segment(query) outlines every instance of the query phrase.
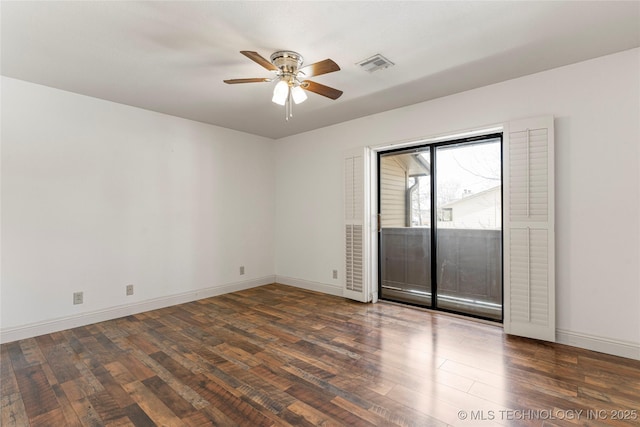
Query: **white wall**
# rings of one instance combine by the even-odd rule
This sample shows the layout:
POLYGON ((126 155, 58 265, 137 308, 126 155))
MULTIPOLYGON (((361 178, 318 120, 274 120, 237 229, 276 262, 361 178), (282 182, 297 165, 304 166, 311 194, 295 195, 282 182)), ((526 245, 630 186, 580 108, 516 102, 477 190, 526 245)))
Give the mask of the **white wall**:
POLYGON ((640 162, 640 49, 634 49, 616 54, 363 118, 279 140, 276 147, 276 274, 280 280, 334 291, 343 279, 331 280, 331 269, 341 268, 343 255, 341 162, 344 149, 362 146, 372 146, 436 135, 527 117, 551 114, 556 117, 556 246, 557 326, 559 341, 640 358, 640 162))
POLYGON ((1 321, 3 340, 71 326, 244 287, 274 282, 274 165, 272 140, 3 77, 2 82, 2 224, 1 321), (84 305, 72 305, 72 293, 84 291, 84 305), (125 285, 134 283, 135 295, 125 297, 125 285), (246 267, 246 275, 239 276, 240 264, 246 267))

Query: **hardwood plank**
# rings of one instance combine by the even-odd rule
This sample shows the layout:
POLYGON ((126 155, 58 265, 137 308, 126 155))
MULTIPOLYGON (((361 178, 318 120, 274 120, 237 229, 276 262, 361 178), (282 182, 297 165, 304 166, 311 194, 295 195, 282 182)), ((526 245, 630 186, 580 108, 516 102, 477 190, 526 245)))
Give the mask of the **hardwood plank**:
POLYGON ((290 409, 292 413, 296 414, 308 424, 316 426, 343 426, 343 423, 330 417, 329 415, 301 401, 297 401, 290 405, 288 409, 290 409))
POLYGON ((177 393, 164 381, 158 377, 152 377, 141 382, 178 417, 183 418, 193 413, 196 409, 189 402, 185 400, 177 393))
MULTIPOLYGON (((104 389, 119 407, 124 408, 134 403, 134 402, 121 386, 104 366, 98 366, 91 370, 95 376, 102 385, 104 389)), ((132 382, 130 381, 126 381, 123 383, 132 382)))
MULTIPOLYGON (((183 357, 175 353, 175 357, 172 357, 168 354, 164 352, 158 352, 150 355, 156 362, 170 372, 177 378, 183 381, 183 382, 191 377, 195 371, 198 371, 199 365, 195 364, 192 364, 190 360, 183 357), (191 367, 195 370, 193 371, 188 367, 191 367)), ((168 351, 172 351, 167 349, 168 351)))
MULTIPOLYGON (((187 426, 192 427, 206 427, 220 425, 225 425, 218 420, 214 421, 208 414, 203 411, 199 411, 183 419, 183 421, 187 426)), ((227 425, 231 425, 230 421, 227 425)))
POLYGON ((139 381, 142 381, 155 375, 155 373, 145 365, 142 361, 138 359, 134 356, 130 354, 126 354, 126 355, 118 358, 118 360, 127 370, 131 374, 139 381))
POLYGON ((367 421, 331 402, 334 396, 318 387, 301 383, 293 386, 287 389, 287 393, 299 400, 336 420, 351 426, 370 426, 374 425, 367 421))
POLYGON ((12 393, 10 394, 3 394, 0 400, 0 425, 7 427, 10 426, 25 426, 29 424, 28 418, 21 395, 18 393, 12 393))
POLYGON ((144 412, 137 403, 124 408, 124 412, 127 414, 127 418, 136 426, 154 426, 155 424, 153 420, 144 412))
POLYGON ((16 377, 26 412, 30 419, 38 416, 58 408, 59 405, 54 392, 47 380, 46 376, 40 366, 32 366, 15 370, 16 377))
POLYGON ((126 338, 131 344, 147 354, 151 354, 160 351, 160 349, 145 337, 140 334, 130 335, 126 338))
POLYGON ((388 425, 388 421, 382 417, 375 413, 370 410, 373 407, 364 408, 340 396, 336 396, 331 402, 337 406, 342 408, 362 419, 372 424, 377 426, 388 425))
POLYGON ((2 346, 0 356, 0 396, 6 396, 19 393, 18 385, 15 376, 14 371, 8 350, 8 346, 2 346))
POLYGON ((105 427, 135 427, 135 424, 127 417, 123 417, 118 419, 108 422, 105 423, 105 427))
POLYGON ((240 348, 230 345, 226 343, 222 343, 214 348, 214 351, 225 359, 242 367, 245 369, 256 366, 260 364, 260 362, 254 358, 252 354, 248 353, 240 348))
POLYGON ((104 422, 108 423, 125 417, 126 415, 123 409, 116 400, 111 393, 106 390, 89 396, 87 398, 97 413, 104 422))
POLYGON ((38 365, 45 364, 46 360, 40 349, 39 345, 35 339, 31 338, 20 341, 20 347, 25 360, 29 365, 33 365, 38 364, 38 365))
POLYGON ((68 427, 78 427, 83 426, 77 414, 68 398, 59 384, 53 385, 53 390, 59 403, 65 419, 64 425, 68 427))
POLYGON ((124 389, 132 396, 132 398, 137 404, 153 422, 159 425, 165 425, 180 426, 185 425, 158 397, 142 383, 138 381, 123 385, 124 389))
POLYGON ((261 365, 251 369, 250 372, 255 374, 261 378, 266 382, 274 386, 279 390, 283 391, 292 386, 295 381, 288 377, 279 373, 280 372, 285 372, 279 370, 277 365, 271 366, 261 365), (277 368, 279 372, 276 371, 277 368))
POLYGON ((30 419, 29 424, 32 427, 41 427, 60 426, 67 425, 66 417, 60 407, 53 410, 30 419))
POLYGON ((220 426, 231 426, 237 424, 221 411, 217 408, 213 406, 208 407, 203 409, 199 412, 204 416, 205 416, 208 421, 213 423, 213 425, 220 426))
POLYGON ((155 376, 142 380, 145 385, 147 380, 152 380, 157 377, 158 377, 171 388, 172 388, 177 395, 189 402, 197 409, 201 408, 209 404, 199 396, 190 388, 178 381, 174 375, 157 362, 151 357, 145 353, 137 349, 130 349, 137 358, 141 362, 155 373, 155 376))
POLYGON ((104 424, 104 422, 93 406, 91 402, 85 397, 78 400, 74 400, 70 402, 80 421, 81 425, 86 426, 100 426, 104 424))
POLYGON ((371 404, 369 411, 383 418, 389 423, 393 425, 408 426, 442 426, 442 421, 436 418, 431 414, 424 415, 425 413, 415 409, 408 405, 403 401, 394 399, 388 395, 381 395, 367 388, 359 387, 353 383, 350 387, 344 387, 348 391, 371 404))
POLYGON ((3 345, 3 354, 6 354, 6 356, 11 362, 14 369, 22 369, 30 366, 29 362, 25 359, 24 355, 20 346, 20 342, 11 342, 3 345))
POLYGON ((293 403, 294 399, 282 389, 275 386, 252 370, 244 370, 234 365, 225 368, 225 372, 242 382, 236 389, 245 397, 255 402, 256 404, 269 411, 278 414, 282 413, 285 407, 293 403))
POLYGON ((37 343, 39 347, 42 354, 44 355, 48 354, 51 350, 56 344, 53 338, 53 334, 47 334, 41 335, 33 338, 37 343))
POLYGON ((105 365, 105 368, 116 382, 121 385, 133 382, 137 379, 125 366, 118 361, 113 362, 105 365))
POLYGON ((272 424, 270 420, 253 407, 243 400, 237 395, 231 392, 228 388, 221 385, 214 379, 214 381, 198 381, 198 384, 193 387, 197 392, 211 402, 213 407, 217 409, 236 424, 240 425, 263 426, 268 426, 272 424))
POLYGON ((50 348, 50 351, 44 353, 48 363, 57 380, 57 382, 61 384, 71 380, 78 379, 81 375, 76 366, 75 363, 74 353, 70 348, 69 344, 61 344, 50 348))

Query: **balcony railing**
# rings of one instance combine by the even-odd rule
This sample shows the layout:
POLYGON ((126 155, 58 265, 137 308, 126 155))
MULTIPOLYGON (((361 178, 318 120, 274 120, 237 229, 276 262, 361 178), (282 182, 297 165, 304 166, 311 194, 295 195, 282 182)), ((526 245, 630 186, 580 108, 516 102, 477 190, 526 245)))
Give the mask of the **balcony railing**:
MULTIPOLYGON (((438 229, 437 234, 437 279, 438 307, 500 320, 502 316, 502 230, 462 229, 438 229)), ((431 228, 383 228, 381 234, 381 261, 382 297, 431 306, 431 228)))

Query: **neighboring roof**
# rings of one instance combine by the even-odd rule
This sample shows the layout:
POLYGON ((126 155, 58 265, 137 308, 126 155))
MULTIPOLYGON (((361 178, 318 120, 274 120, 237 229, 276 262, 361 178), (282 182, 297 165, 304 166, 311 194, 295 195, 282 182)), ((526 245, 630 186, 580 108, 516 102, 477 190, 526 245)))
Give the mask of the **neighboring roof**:
POLYGON ((502 186, 498 185, 497 186, 475 193, 470 194, 463 197, 454 201, 439 206, 440 208, 444 208, 453 207, 458 204, 469 201, 476 198, 487 195, 494 192, 499 192, 502 186))

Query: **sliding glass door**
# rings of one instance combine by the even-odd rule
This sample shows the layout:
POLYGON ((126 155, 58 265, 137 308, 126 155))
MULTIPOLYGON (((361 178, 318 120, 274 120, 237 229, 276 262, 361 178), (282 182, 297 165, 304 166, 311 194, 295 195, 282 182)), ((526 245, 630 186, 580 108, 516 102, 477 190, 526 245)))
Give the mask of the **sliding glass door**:
POLYGON ((502 316, 502 274, 501 185, 501 149, 500 139, 491 139, 486 141, 472 142, 441 146, 435 149, 436 165, 435 179, 436 183, 437 237, 436 263, 437 273, 438 308, 500 320, 502 316))
POLYGON ((502 320, 501 139, 501 135, 436 144, 400 151, 379 153, 380 274, 380 294, 382 298, 497 320, 502 320))
POLYGON ((431 214, 431 169, 430 148, 426 147, 414 152, 381 156, 379 161, 380 179, 379 189, 380 223, 380 258, 385 261, 381 263, 381 283, 382 297, 427 306, 432 306, 431 214))

